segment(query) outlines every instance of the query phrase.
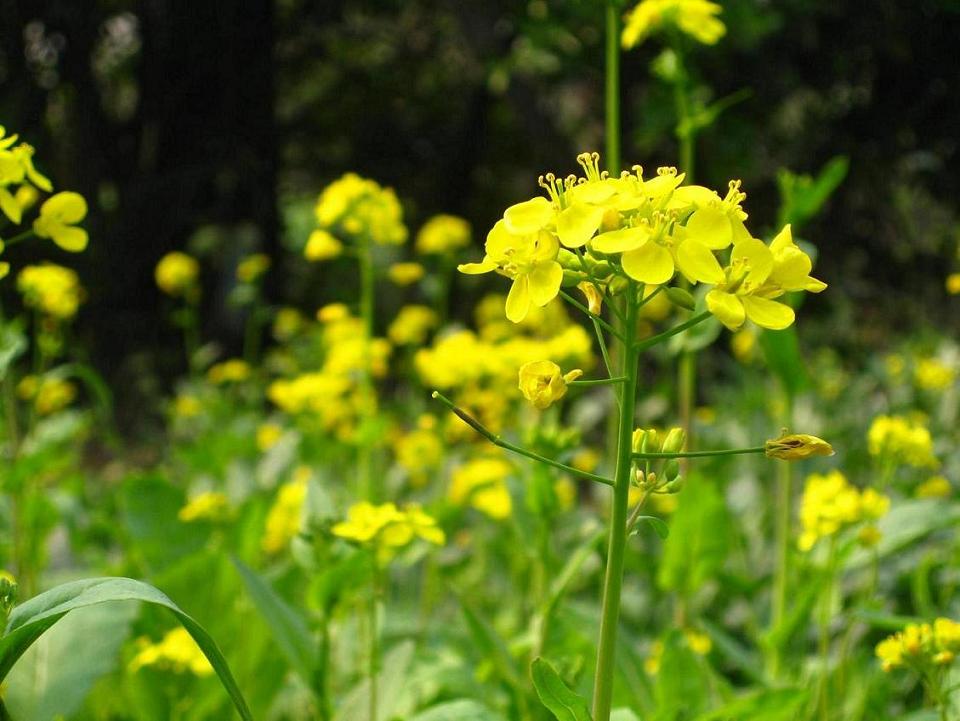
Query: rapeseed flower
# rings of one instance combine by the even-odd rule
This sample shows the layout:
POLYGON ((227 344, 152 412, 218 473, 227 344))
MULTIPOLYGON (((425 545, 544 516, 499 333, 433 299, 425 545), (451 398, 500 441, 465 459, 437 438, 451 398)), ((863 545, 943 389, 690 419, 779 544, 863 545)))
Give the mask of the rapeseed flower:
POLYGON ((952 386, 956 379, 956 369, 936 358, 919 358, 914 365, 914 378, 918 387, 925 390, 944 390, 952 386))
POLYGON ((825 474, 812 474, 807 478, 801 502, 800 515, 802 530, 798 543, 799 550, 810 551, 819 539, 833 536, 842 530, 863 521, 875 521, 888 513, 891 499, 869 487, 861 491, 851 485, 840 471, 835 470, 825 474))
POLYGON ((273 505, 267 515, 264 536, 262 540, 262 549, 269 554, 276 554, 285 549, 300 530, 302 524, 310 474, 309 468, 302 466, 295 470, 293 479, 281 485, 273 505))
POLYGON ((77 387, 69 380, 52 376, 39 377, 32 375, 27 375, 17 384, 17 392, 21 399, 31 401, 37 413, 42 416, 49 415, 65 408, 75 400, 77 393, 77 387))
POLYGON ((334 525, 331 531, 334 535, 373 549, 381 563, 386 563, 400 549, 419 539, 435 545, 443 545, 446 541, 445 533, 438 526, 436 520, 427 514, 416 503, 400 509, 392 502, 376 505, 364 501, 352 505, 347 512, 347 519, 334 525))
POLYGON ((789 434, 773 440, 768 440, 765 444, 765 456, 785 460, 799 460, 815 456, 831 456, 835 453, 831 445, 819 437, 803 434, 789 434))
POLYGON ((140 639, 138 643, 140 649, 129 665, 129 670, 132 674, 144 667, 151 666, 180 673, 188 672, 200 677, 211 676, 215 671, 186 628, 178 627, 166 633, 159 642, 151 642, 146 639, 140 639))
POLYGON ((256 253, 244 257, 237 266, 236 273, 237 280, 242 283, 254 283, 269 269, 271 262, 269 255, 261 253, 256 253))
POLYGON ((206 491, 192 497, 178 512, 178 519, 184 522, 207 521, 222 521, 229 515, 230 509, 229 501, 225 493, 214 491, 206 491))
POLYGON ((890 416, 882 415, 875 418, 871 424, 867 436, 869 453, 873 456, 878 457, 900 464, 923 468, 936 468, 939 464, 933 452, 933 440, 929 430, 923 423, 900 416, 890 416))
POLYGON ((415 247, 417 253, 425 255, 435 254, 436 255, 452 253, 469 245, 471 237, 471 228, 467 221, 457 216, 441 214, 431 217, 422 227, 416 236, 415 247))
POLYGON ((256 432, 256 443, 258 450, 264 453, 270 450, 283 437, 283 429, 279 424, 267 422, 258 426, 256 432))
POLYGON ((50 239, 63 250, 70 252, 82 252, 88 244, 88 231, 76 226, 87 216, 87 204, 82 195, 74 192, 60 192, 48 199, 41 205, 39 217, 33 222, 33 229, 37 236, 50 239))
POLYGON ((304 248, 304 255, 307 260, 315 262, 330 260, 341 255, 343 251, 343 244, 334 236, 329 231, 322 229, 315 229, 310 235, 304 248))
POLYGON ((320 194, 315 209, 316 219, 321 229, 344 234, 362 242, 369 240, 380 245, 393 245, 405 243, 407 237, 407 229, 403 223, 402 208, 393 190, 382 187, 373 180, 362 178, 354 173, 348 173, 326 187, 320 194))
POLYGON ((929 478, 917 486, 914 495, 918 498, 947 498, 951 496, 953 492, 951 483, 943 476, 937 475, 929 478))
POLYGON ((402 262, 391 265, 387 272, 389 278, 395 285, 402 286, 412 285, 422 279, 425 274, 425 269, 421 264, 414 262, 402 262))
POLYGON ((627 14, 621 38, 622 46, 627 50, 640 44, 648 37, 657 32, 674 27, 703 44, 713 45, 725 34, 726 28, 723 22, 717 17, 723 9, 719 4, 706 0, 643 0, 627 14))
POLYGON ((75 316, 83 297, 83 291, 76 273, 72 270, 58 265, 48 263, 41 265, 27 266, 20 271, 17 278, 17 287, 22 294, 26 305, 59 320, 69 320, 75 316))
POLYGON ((422 486, 428 481, 429 473, 441 465, 444 455, 444 446, 442 440, 437 433, 436 420, 433 416, 425 415, 418 420, 418 427, 402 435, 394 441, 394 448, 398 465, 407 472, 412 484, 416 486, 422 486))
POLYGON ((877 644, 875 651, 885 672, 904 667, 910 667, 921 671, 929 666, 945 666, 951 664, 960 650, 960 624, 950 619, 941 617, 936 619, 933 623, 909 624, 903 630, 888 637, 877 644))
POLYGON ((229 359, 211 367, 207 372, 207 380, 214 384, 220 385, 228 383, 237 383, 245 381, 251 376, 252 370, 249 364, 245 361, 241 359, 229 359))
POLYGON ((513 471, 512 465, 503 458, 495 456, 485 456, 470 460, 454 470, 451 476, 451 483, 448 495, 450 501, 458 505, 469 505, 493 519, 501 520, 509 517, 512 512, 512 500, 506 481, 513 471))
POLYGON ((419 346, 423 344, 429 332, 439 324, 439 317, 437 313, 426 305, 408 305, 401 308, 395 319, 390 324, 387 331, 387 335, 390 341, 397 345, 412 345, 419 346))
POLYGON ((154 275, 156 283, 160 290, 172 297, 182 297, 188 300, 194 300, 198 292, 199 265, 196 259, 180 251, 174 251, 163 256, 156 266, 154 275))
POLYGON ((562 398, 566 394, 568 384, 582 375, 582 370, 576 369, 563 374, 559 366, 551 361, 542 360, 524 364, 519 371, 519 387, 525 398, 537 408, 543 410, 562 398))

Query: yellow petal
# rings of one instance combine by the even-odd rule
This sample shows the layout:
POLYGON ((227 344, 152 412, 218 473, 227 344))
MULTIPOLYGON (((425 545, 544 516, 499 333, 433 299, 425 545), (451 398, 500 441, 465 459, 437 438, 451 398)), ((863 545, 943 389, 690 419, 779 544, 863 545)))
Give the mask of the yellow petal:
POLYGON ((54 233, 52 238, 55 244, 64 250, 70 252, 81 252, 86 248, 88 241, 88 235, 86 230, 76 227, 69 226, 59 229, 54 233))
POLYGON ((673 259, 669 251, 655 242, 647 242, 638 249, 624 253, 621 260, 624 271, 632 278, 647 284, 657 285, 667 282, 674 274, 675 268, 673 259))
POLYGON ((795 316, 793 309, 786 305, 769 299, 752 296, 745 296, 741 298, 747 317, 758 326, 773 330, 780 330, 788 327, 793 323, 795 316))
POLYGON ((484 260, 478 263, 472 263, 460 264, 457 268, 459 272, 466 274, 481 274, 489 272, 498 268, 497 263, 496 263, 486 258, 484 260))
POLYGON ((786 224, 773 240, 770 246, 771 250, 775 253, 779 251, 795 245, 792 236, 791 224, 786 224))
POLYGON ((546 231, 540 231, 537 236, 534 249, 532 255, 532 259, 536 261, 541 261, 554 260, 557 256, 559 252, 560 246, 558 239, 554 234, 546 231))
POLYGON ((530 299, 536 306, 541 307, 545 305, 557 296, 563 279, 563 270, 558 262, 550 262, 539 265, 528 274, 528 288, 530 299))
POLYGON ((649 237, 650 233, 646 227, 634 227, 621 229, 604 233, 593 239, 591 246, 594 250, 603 253, 615 253, 624 252, 636 249, 645 243, 649 237))
POLYGON ((677 264, 685 276, 693 282, 702 282, 716 284, 723 282, 725 278, 722 268, 710 249, 698 241, 688 238, 681 243, 677 249, 677 264))
POLYGON ((732 231, 729 219, 722 211, 713 207, 703 207, 693 212, 686 225, 687 237, 700 243, 712 250, 718 250, 728 247, 732 241, 732 231))
POLYGON ((538 232, 542 228, 550 221, 553 215, 553 208, 549 200, 542 197, 538 197, 512 206, 505 211, 503 219, 509 232, 518 235, 526 235, 538 232))
POLYGON ((746 280, 752 284, 759 285, 765 282, 772 272, 774 265, 774 257, 769 248, 760 240, 751 238, 736 244, 731 254, 731 262, 741 260, 746 263, 748 271, 746 280))
POLYGON ((4 188, 0 188, 0 210, 15 224, 20 224, 22 217, 22 208, 11 193, 4 188))
POLYGON ((581 204, 574 204, 562 211, 557 220, 557 232, 560 242, 565 246, 572 248, 581 247, 587 243, 599 227, 604 214, 604 208, 600 206, 581 204))
POLYGON ((506 315, 509 320, 515 323, 519 323, 525 318, 529 309, 530 301, 530 297, 528 279, 526 275, 520 275, 515 278, 507 297, 505 309, 506 315))
POLYGON ((741 327, 745 319, 745 311, 740 299, 735 295, 714 289, 709 292, 706 297, 707 309, 725 326, 731 330, 736 330, 741 327))

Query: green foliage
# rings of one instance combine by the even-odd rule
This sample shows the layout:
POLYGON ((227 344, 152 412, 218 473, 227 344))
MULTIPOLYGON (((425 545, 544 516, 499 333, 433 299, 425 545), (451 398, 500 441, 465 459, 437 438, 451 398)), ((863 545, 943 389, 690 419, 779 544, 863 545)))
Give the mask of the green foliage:
POLYGON ((531 676, 538 695, 542 703, 553 715, 557 721, 591 721, 591 717, 586 700, 568 687, 552 665, 542 658, 536 658, 531 665, 531 676))

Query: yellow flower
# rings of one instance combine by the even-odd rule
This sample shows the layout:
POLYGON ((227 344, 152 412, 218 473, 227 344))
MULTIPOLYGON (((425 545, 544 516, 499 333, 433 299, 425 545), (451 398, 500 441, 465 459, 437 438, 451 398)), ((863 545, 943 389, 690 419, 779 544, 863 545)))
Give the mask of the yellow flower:
MULTIPOLYGON (((847 527, 865 520, 870 521, 877 520, 888 512, 890 504, 889 498, 870 488, 860 491, 849 483, 842 473, 835 470, 825 475, 813 474, 807 478, 801 502, 800 515, 802 530, 798 543, 799 550, 810 551, 819 539, 832 536, 847 527)), ((860 540, 875 543, 878 539, 876 531, 867 531, 860 540)))
POLYGON ((945 477, 937 475, 930 478, 920 484, 915 491, 916 498, 949 498, 952 494, 952 487, 949 481, 945 477))
POLYGON ((417 235, 415 247, 418 254, 445 254, 453 252, 469 245, 471 236, 471 228, 467 221, 457 216, 440 214, 432 217, 423 226, 417 235))
POLYGON ((513 470, 511 465, 503 458, 487 456, 470 460, 452 472, 449 499, 457 505, 469 505, 493 519, 501 520, 509 517, 512 512, 512 500, 506 482, 513 470))
POLYGON ((300 530, 305 502, 307 497, 310 472, 308 468, 301 466, 294 473, 293 479, 280 487, 276 499, 267 516, 264 536, 262 540, 263 550, 269 554, 275 554, 285 549, 300 530))
POLYGON ((51 239, 62 249, 71 252, 80 252, 86 248, 88 241, 87 231, 75 226, 87 216, 87 204, 82 195, 74 192, 60 192, 45 201, 41 206, 39 217, 34 221, 33 228, 37 236, 51 239))
POLYGON ((397 345, 420 345, 424 342, 429 331, 439 324, 439 316, 431 308, 421 305, 409 305, 403 307, 388 328, 387 335, 392 342, 397 345))
POLYGON ((37 266, 27 266, 18 273, 17 284, 19 291, 23 294, 26 305, 61 320, 67 320, 75 316, 83 296, 83 291, 77 275, 73 270, 53 264, 45 264, 37 266))
POLYGON ((222 521, 229 515, 230 507, 228 498, 223 492, 205 491, 195 496, 184 506, 178 511, 178 519, 184 522, 192 522, 201 520, 222 521))
POLYGON ((76 386, 68 380, 58 378, 48 377, 41 382, 33 405, 40 416, 50 415, 66 407, 76 398, 77 392, 76 386))
POLYGON ((423 266, 415 262, 403 262, 392 264, 388 270, 388 276, 391 281, 397 285, 402 286, 412 285, 422 279, 425 273, 423 266))
POLYGON ((316 229, 310 235, 304 248, 304 255, 308 261, 316 262, 329 260, 338 257, 343 251, 343 246, 341 242, 328 231, 321 229, 316 229))
POLYGON ((757 335, 755 331, 749 328, 745 328, 733 334, 731 341, 731 349, 735 357, 742 363, 747 363, 751 361, 755 358, 757 349, 757 335))
POLYGON ((905 366, 905 361, 901 355, 892 353, 887 355, 884 360, 886 371, 892 378, 898 378, 903 373, 905 366))
POLYGON ((924 425, 901 416, 889 416, 881 415, 874 419, 868 431, 868 449, 871 455, 888 459, 894 462, 916 467, 936 468, 939 464, 933 453, 933 441, 929 431, 924 425))
POLYGON ((914 375, 917 386, 926 390, 944 390, 952 386, 956 378, 956 369, 935 358, 922 358, 917 361, 914 368, 914 375))
POLYGON ((885 673, 907 665, 919 670, 930 664, 943 666, 953 663, 960 648, 960 624, 950 619, 936 618, 933 624, 908 624, 904 629, 882 640, 876 647, 875 651, 885 673))
POLYGON ((543 410, 566 395, 568 384, 582 375, 582 370, 576 369, 563 374, 559 366, 551 361, 535 361, 524 364, 519 370, 519 387, 525 398, 537 408, 543 410))
POLYGON ((262 452, 266 452, 275 445, 281 438, 283 434, 282 427, 274 423, 264 423, 258 426, 256 433, 256 440, 257 448, 262 452))
POLYGON ((345 320, 351 317, 349 309, 344 303, 332 303, 324 306, 319 309, 316 314, 317 320, 323 323, 331 323, 345 320))
POLYGON ((629 49, 642 43, 646 38, 654 33, 673 26, 703 44, 713 45, 726 33, 726 26, 716 17, 723 10, 719 4, 705 0, 643 0, 627 15, 621 41, 624 48, 629 49))
POLYGON ((236 271, 236 278, 242 283, 252 283, 259 279, 270 268, 271 262, 269 255, 261 253, 257 253, 244 257, 238 265, 236 271))
POLYGON ((394 447, 398 464, 408 473, 412 484, 420 486, 427 482, 429 472, 439 467, 443 459, 444 451, 444 446, 434 427, 435 423, 421 422, 421 426, 403 435, 395 442, 394 447))
POLYGON ((947 292, 952 295, 960 294, 960 273, 953 273, 948 275, 945 282, 947 292))
POLYGON ((295 308, 289 307, 283 307, 278 310, 273 321, 272 331, 273 335, 277 340, 282 342, 287 341, 295 336, 303 329, 306 324, 306 319, 300 311, 295 308))
POLYGON ((149 666, 171 670, 177 673, 189 672, 197 676, 203 677, 212 675, 214 670, 205 656, 185 628, 178 627, 165 634, 161 641, 152 643, 145 639, 139 640, 140 650, 130 663, 129 667, 130 673, 136 673, 139 669, 149 666))
POLYGON ((799 460, 815 456, 831 456, 835 454, 831 445, 818 437, 804 434, 788 434, 776 439, 765 441, 765 456, 785 460, 799 460))
POLYGON ((187 418, 194 417, 200 414, 202 410, 202 406, 200 402, 194 395, 178 395, 174 400, 173 407, 173 411, 176 416, 183 418, 187 418))
POLYGON ((379 561, 384 562, 388 561, 395 551, 409 544, 418 538, 435 545, 443 545, 446 540, 445 534, 438 526, 436 520, 427 514, 417 504, 412 504, 401 510, 392 502, 376 505, 364 501, 352 505, 347 511, 347 519, 333 526, 332 533, 337 536, 375 549, 379 561))
MULTIPOLYGON (((524 222, 516 221, 514 226, 528 232, 519 233, 511 232, 507 219, 510 212, 520 206, 512 206, 488 234, 485 247, 486 255, 480 263, 469 263, 458 266, 459 271, 466 274, 481 274, 494 270, 514 280, 506 301, 506 317, 516 324, 525 318, 532 305, 539 307, 546 305, 558 295, 564 272, 556 259, 559 252, 559 242, 556 236, 535 226, 537 219, 527 221, 528 212, 515 213, 514 217, 522 218, 524 222)), ((549 210, 549 202, 542 198, 537 198, 546 203, 549 210)))
POLYGON ((199 264, 193 257, 178 251, 174 251, 163 256, 155 268, 155 281, 160 290, 172 297, 183 297, 190 299, 196 295, 199 272, 199 264))
POLYGON ((212 383, 220 385, 220 384, 241 382, 247 380, 251 374, 251 368, 243 359, 230 359, 212 366, 207 372, 207 379, 212 383))
POLYGON ((407 230, 403 223, 401 206, 393 190, 382 187, 374 181, 363 178, 353 173, 348 173, 326 187, 319 196, 315 210, 317 220, 322 229, 336 229, 361 241, 368 240, 380 245, 401 244, 407 240, 407 230))

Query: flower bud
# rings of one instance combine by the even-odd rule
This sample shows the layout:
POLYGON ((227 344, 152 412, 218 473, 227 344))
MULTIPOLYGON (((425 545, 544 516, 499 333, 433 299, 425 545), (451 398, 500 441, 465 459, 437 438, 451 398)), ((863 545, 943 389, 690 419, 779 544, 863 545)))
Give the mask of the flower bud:
POLYGON ((579 259, 576 254, 564 248, 560 248, 556 260, 564 270, 582 270, 582 266, 579 259))
POLYGON ((679 477, 680 469, 679 462, 675 459, 671 459, 664 465, 662 473, 663 477, 668 483, 673 481, 679 477))
POLYGON ((686 439, 685 431, 679 427, 675 427, 670 429, 662 443, 662 452, 667 453, 678 453, 683 450, 686 439))
POLYGON ((609 282, 607 286, 609 291, 612 295, 618 295, 627 289, 631 282, 626 278, 622 276, 614 276, 609 282))
POLYGON ((565 269, 563 271, 562 287, 568 288, 571 287, 575 287, 586 280, 587 278, 586 274, 581 271, 577 271, 565 269))
POLYGON ((578 284, 578 288, 583 294, 587 302, 588 308, 590 312, 596 315, 600 314, 602 310, 602 297, 596 286, 591 282, 585 281, 578 284))
POLYGON ((661 447, 658 432, 654 429, 650 429, 645 432, 640 450, 641 453, 657 453, 661 452, 661 447))
POLYGON ((765 446, 765 453, 767 457, 785 460, 798 460, 808 458, 812 456, 834 456, 834 450, 829 443, 817 437, 804 434, 785 434, 779 438, 766 441, 765 446))
POLYGON ((676 306, 689 310, 694 310, 696 305, 696 301, 690 292, 685 289, 677 287, 667 287, 664 291, 669 300, 676 306))
POLYGON ((678 476, 664 485, 663 492, 667 494, 674 494, 680 492, 685 486, 687 477, 678 475, 678 476))

